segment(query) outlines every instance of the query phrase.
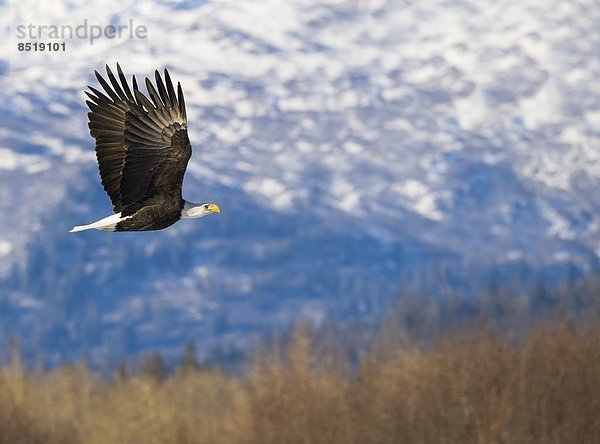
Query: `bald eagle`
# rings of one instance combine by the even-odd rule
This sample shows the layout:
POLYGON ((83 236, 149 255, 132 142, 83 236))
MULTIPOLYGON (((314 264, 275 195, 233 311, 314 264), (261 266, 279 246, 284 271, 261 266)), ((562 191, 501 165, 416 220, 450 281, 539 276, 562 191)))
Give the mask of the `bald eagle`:
POLYGON ((159 230, 170 226, 182 218, 198 218, 213 213, 220 213, 219 206, 213 203, 197 204, 182 199, 182 184, 185 171, 191 155, 191 145, 188 137, 186 112, 183 92, 178 82, 176 94, 168 70, 164 70, 164 82, 159 73, 155 70, 155 87, 147 77, 145 83, 150 99, 140 92, 134 75, 132 92, 118 63, 117 65, 118 81, 107 64, 106 71, 109 83, 95 70, 95 75, 105 93, 89 86, 87 105, 91 109, 88 114, 90 134, 96 141, 95 150, 102 184, 114 207, 114 214, 87 225, 76 226, 69 232, 76 232, 91 229, 110 231, 140 231, 159 230))

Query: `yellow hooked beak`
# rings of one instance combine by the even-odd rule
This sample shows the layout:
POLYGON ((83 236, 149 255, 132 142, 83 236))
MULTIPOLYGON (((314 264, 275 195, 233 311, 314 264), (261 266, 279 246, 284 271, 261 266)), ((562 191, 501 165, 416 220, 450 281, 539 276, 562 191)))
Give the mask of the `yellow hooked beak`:
POLYGON ((210 204, 208 207, 208 210, 215 213, 220 213, 220 209, 218 205, 214 204, 210 204))

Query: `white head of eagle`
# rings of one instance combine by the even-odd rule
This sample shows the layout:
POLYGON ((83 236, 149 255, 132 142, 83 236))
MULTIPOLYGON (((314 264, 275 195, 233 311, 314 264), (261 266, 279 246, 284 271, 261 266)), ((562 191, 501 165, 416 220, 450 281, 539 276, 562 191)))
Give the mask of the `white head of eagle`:
POLYGON ((90 134, 96 141, 95 151, 98 163, 101 182, 113 205, 114 214, 90 224, 74 227, 70 232, 94 229, 109 231, 141 231, 158 230, 168 227, 182 218, 198 218, 213 213, 220 213, 220 207, 213 203, 197 204, 186 201, 182 196, 183 179, 192 151, 187 131, 187 119, 183 91, 178 82, 176 93, 168 71, 164 69, 164 82, 159 73, 155 70, 155 87, 148 77, 145 81, 148 97, 139 91, 135 75, 130 87, 118 63, 117 65, 118 80, 107 65, 106 70, 108 82, 95 70, 95 75, 105 93, 89 85, 87 105, 91 109, 88 114, 90 134))

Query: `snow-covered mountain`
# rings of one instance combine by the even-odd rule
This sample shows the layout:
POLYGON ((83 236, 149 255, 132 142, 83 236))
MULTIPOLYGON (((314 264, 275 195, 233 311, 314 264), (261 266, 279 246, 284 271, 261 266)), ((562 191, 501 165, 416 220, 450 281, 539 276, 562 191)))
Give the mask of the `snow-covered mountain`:
POLYGON ((490 279, 555 280, 598 268, 600 253, 600 7, 595 0, 571 2, 541 0, 484 2, 469 0, 310 1, 292 0, 132 2, 111 0, 100 3, 52 0, 42 3, 17 0, 0 6, 2 46, 0 69, 0 338, 17 333, 29 353, 51 362, 88 353, 99 361, 150 348, 179 349, 185 340, 195 338, 203 355, 218 346, 244 346, 260 334, 283 328, 302 316, 315 320, 382 314, 405 287, 437 292, 440 287, 475 288, 490 279), (158 233, 66 233, 71 226, 107 216, 112 208, 100 185, 87 125, 83 89, 96 83, 92 70, 119 61, 127 73, 143 77, 164 66, 184 88, 194 152, 184 184, 184 196, 191 201, 217 201, 222 215, 181 223, 158 233), (145 26, 147 37, 65 39, 65 52, 18 51, 19 42, 63 42, 39 27, 84 25, 145 26), (19 37, 28 26, 42 39, 19 37))

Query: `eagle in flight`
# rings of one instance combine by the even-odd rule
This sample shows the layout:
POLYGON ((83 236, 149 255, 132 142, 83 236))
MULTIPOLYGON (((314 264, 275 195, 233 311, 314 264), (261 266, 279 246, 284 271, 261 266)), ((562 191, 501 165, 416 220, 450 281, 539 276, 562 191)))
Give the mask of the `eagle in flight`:
POLYGON ((89 98, 86 102, 90 109, 88 114, 90 134, 96 141, 95 149, 102 184, 114 207, 114 214, 87 225, 76 226, 69 232, 76 232, 91 229, 110 231, 140 231, 159 230, 170 226, 182 218, 198 218, 221 210, 215 203, 195 204, 182 199, 182 183, 186 168, 192 152, 187 132, 187 121, 183 91, 178 82, 176 93, 168 71, 164 70, 164 82, 159 73, 155 70, 155 87, 149 79, 144 79, 150 99, 140 92, 134 75, 131 90, 119 64, 117 64, 118 80, 107 65, 106 70, 108 82, 95 70, 95 75, 105 93, 90 86, 86 93, 89 98))

